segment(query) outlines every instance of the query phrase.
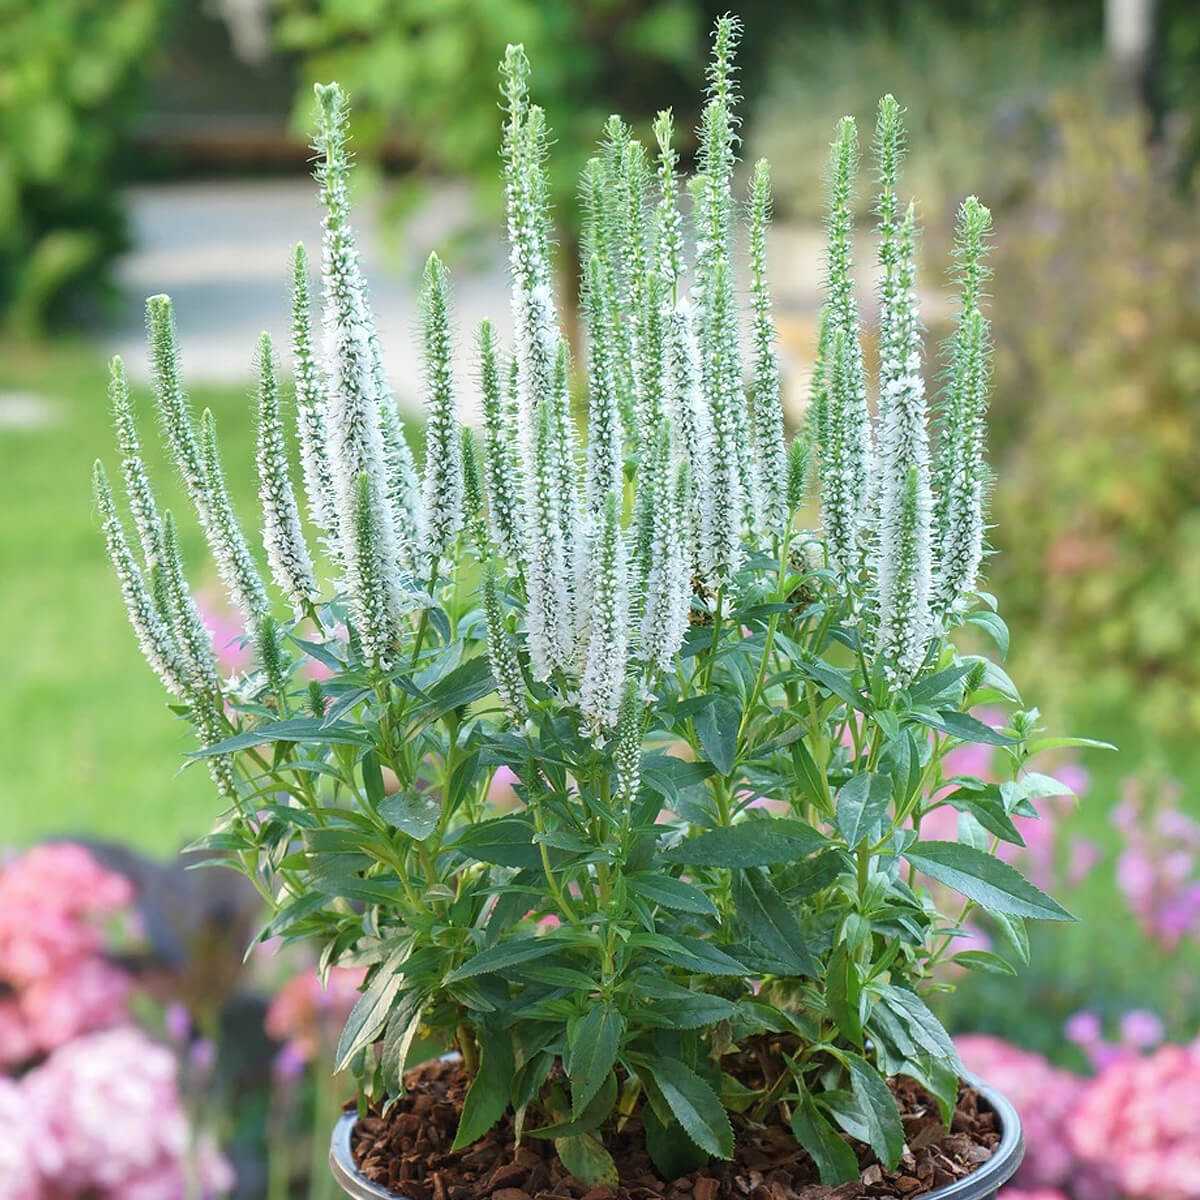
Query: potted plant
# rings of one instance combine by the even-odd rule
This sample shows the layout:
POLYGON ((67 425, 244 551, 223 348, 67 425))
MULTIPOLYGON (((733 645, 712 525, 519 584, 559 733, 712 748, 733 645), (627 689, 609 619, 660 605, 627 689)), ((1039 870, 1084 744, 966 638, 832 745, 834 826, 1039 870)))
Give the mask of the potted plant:
POLYGON ((318 88, 317 178, 326 212, 321 270, 325 353, 314 350, 307 261, 298 247, 292 268, 294 407, 306 516, 292 485, 274 350, 264 334, 257 357, 258 481, 269 575, 291 611, 283 617, 229 501, 212 413, 195 419, 184 393, 170 300, 147 304, 156 406, 168 444, 256 655, 253 670, 222 680, 188 585, 172 514, 160 510, 143 466, 126 377, 113 361, 112 398, 136 540, 128 538, 100 464, 94 487, 110 551, 141 647, 190 723, 228 812, 203 845, 253 880, 271 913, 261 936, 317 941, 323 967, 368 970, 336 1055, 358 1081, 358 1102, 334 1134, 334 1169, 348 1194, 525 1200, 534 1195, 789 1196, 811 1186, 874 1195, 990 1196, 1020 1161, 1019 1122, 1000 1096, 967 1085, 954 1046, 922 996, 948 986, 945 966, 1006 972, 1027 953, 1025 921, 1069 915, 994 853, 1056 783, 1026 765, 1053 745, 997 660, 970 650, 989 637, 1004 657, 1008 631, 977 579, 984 556, 989 335, 983 304, 989 212, 972 196, 959 209, 957 247, 959 306, 931 435, 915 289, 916 217, 897 191, 904 143, 899 104, 881 100, 875 139, 880 278, 878 395, 872 415, 850 266, 856 127, 843 119, 831 150, 827 300, 807 428, 787 444, 764 253, 770 201, 767 164, 755 165, 744 211, 735 202, 737 20, 717 21, 686 238, 670 112, 659 114, 654 156, 614 116, 583 176, 587 398, 577 419, 570 352, 555 315, 544 168, 548 131, 519 45, 501 64, 513 334, 508 348, 486 322, 476 336, 482 439, 459 423, 447 268, 431 256, 422 281, 426 411, 423 465, 418 468, 389 385, 349 218, 346 100, 336 85, 318 88), (999 786, 954 771, 950 750, 975 744, 1001 748, 1012 776, 999 786), (751 340, 743 353, 733 249, 746 225, 751 340), (997 950, 955 950, 977 912, 995 929, 997 950), (971 715, 983 703, 1008 709, 1002 728, 971 715), (931 819, 958 813, 950 836, 930 837, 931 819), (811 480, 821 524, 803 530, 811 480))

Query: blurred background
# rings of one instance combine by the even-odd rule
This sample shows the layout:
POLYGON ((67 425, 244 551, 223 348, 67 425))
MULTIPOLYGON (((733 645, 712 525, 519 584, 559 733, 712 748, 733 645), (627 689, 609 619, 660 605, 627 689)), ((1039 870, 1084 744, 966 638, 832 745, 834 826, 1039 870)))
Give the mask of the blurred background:
MULTIPOLYGON (((178 771, 187 742, 129 634, 89 503, 88 464, 110 450, 105 358, 122 353, 147 411, 142 318, 145 295, 169 291, 177 304, 188 387, 226 429, 235 497, 253 497, 249 384, 255 335, 287 329, 287 254, 297 239, 317 250, 320 219, 308 173, 312 81, 337 77, 352 94, 363 246, 396 389, 418 408, 415 280, 430 248, 444 250, 454 277, 462 345, 482 315, 508 321, 498 203, 496 65, 507 41, 524 41, 554 134, 552 178, 564 286, 575 286, 574 178, 613 110, 641 128, 666 104, 690 138, 712 18, 728 5, 707 0, 0 0, 0 626, 9 676, 0 704, 0 1046, 0 1126, 102 1049, 148 1076, 132 1112, 170 1111, 188 1136, 125 1163, 118 1131, 68 1114, 62 1140, 80 1160, 53 1195, 129 1195, 157 1170, 162 1189, 136 1195, 322 1195, 321 1140, 341 1088, 310 1067, 354 990, 349 976, 321 991, 304 959, 241 953, 257 919, 253 902, 223 872, 182 872, 173 855, 216 815, 206 775, 178 771), (84 1163, 107 1154, 127 1172, 115 1183, 92 1180, 84 1163), (91 847, 85 855, 38 843, 58 837, 91 847)), ((905 176, 924 221, 923 308, 934 342, 947 332, 947 246, 957 202, 973 191, 993 208, 996 379, 991 430, 995 526, 988 578, 1012 629, 1011 673, 1054 730, 1111 740, 1120 750, 1059 759, 1079 798, 1046 800, 1019 864, 1081 916, 1078 925, 1034 932, 1033 965, 1017 979, 973 976, 939 1002, 981 1069, 1026 1098, 1031 1154, 1021 1182, 1083 1200, 1142 1195, 1117 1129, 1106 1135, 1111 1164, 1082 1163, 1063 1122, 1083 1102, 1093 1129, 1175 1070, 1200 1095, 1200 1053, 1181 1069, 1169 1046, 1193 1043, 1200 1032, 1200 54, 1200 6, 1182 0, 743 0, 744 160, 773 159, 777 217, 769 243, 791 421, 802 421, 820 297, 824 162, 835 119, 850 112, 868 139, 877 96, 891 90, 906 107, 912 149, 905 176)), ((1150 1104, 1154 1152, 1184 1154, 1200 1197, 1200 1134, 1182 1135, 1150 1104)), ((863 172, 859 240, 864 309, 872 311, 870 186, 863 172)), ((219 635, 227 618, 212 587, 208 614, 219 635)), ((466 356, 459 381, 471 404, 466 356)), ((197 534, 184 555, 203 559, 197 534)))

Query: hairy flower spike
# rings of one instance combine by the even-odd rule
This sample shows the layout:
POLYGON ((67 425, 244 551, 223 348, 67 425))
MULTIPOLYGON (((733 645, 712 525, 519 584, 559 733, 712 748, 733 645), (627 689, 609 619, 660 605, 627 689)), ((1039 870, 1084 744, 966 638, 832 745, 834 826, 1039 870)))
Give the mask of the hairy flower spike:
POLYGON ((806 502, 808 491, 809 475, 811 467, 811 440, 806 434, 798 434, 793 439, 788 449, 787 468, 787 487, 786 494, 789 524, 796 511, 806 502))
POLYGON ((824 402, 821 474, 823 507, 834 523, 828 526, 831 562, 843 573, 854 574, 859 568, 869 496, 869 473, 872 450, 870 418, 862 358, 859 322, 852 275, 852 190, 859 157, 855 121, 843 117, 831 153, 831 182, 828 227, 828 288, 829 352, 822 371, 824 402))
POLYGON ((110 364, 109 397, 117 434, 118 447, 122 456, 122 471, 125 487, 147 570, 151 568, 162 558, 162 526, 151 486, 142 457, 124 366, 120 357, 114 357, 110 364))
POLYGON ((397 620, 387 580, 392 565, 385 556, 381 525, 386 511, 370 475, 364 470, 358 477, 355 489, 355 535, 353 551, 348 557, 348 582, 357 631, 365 659, 386 669, 393 660, 398 634, 397 620))
POLYGON ((880 392, 876 462, 878 520, 873 571, 877 592, 880 649, 892 665, 894 679, 907 683, 921 664, 932 629, 931 611, 932 583, 930 462, 924 381, 921 374, 922 334, 915 291, 916 236, 914 207, 910 204, 885 262, 881 298, 880 392))
POLYGON ((644 725, 644 705, 638 680, 631 676, 625 683, 620 702, 614 755, 616 781, 615 796, 625 821, 629 822, 632 808, 637 798, 641 783, 640 774, 644 725))
POLYGON ((480 547, 485 545, 487 539, 486 524, 484 520, 484 499, 474 434, 468 425, 459 428, 460 453, 462 464, 465 526, 480 547))
POLYGON ((186 665, 189 683, 193 691, 216 693, 220 690, 211 632, 206 626, 188 585, 173 514, 168 509, 163 515, 163 577, 170 614, 170 623, 183 660, 186 665))
POLYGON ((522 481, 517 447, 502 387, 494 329, 486 319, 481 325, 478 340, 483 413, 485 432, 485 480, 492 540, 514 567, 521 568, 522 481))
POLYGON ((202 525, 207 527, 208 519, 204 472, 191 406, 181 383, 176 327, 172 302, 167 295, 155 295, 146 301, 147 325, 153 382, 157 406, 167 443, 193 502, 202 525))
POLYGON ((991 223, 990 213, 973 195, 965 200, 959 210, 955 252, 960 290, 960 307, 956 329, 950 344, 948 379, 939 404, 939 440, 936 472, 937 494, 934 517, 938 549, 938 571, 934 607, 940 614, 954 610, 975 589, 984 551, 984 503, 988 481, 984 450, 984 426, 990 382, 990 328, 980 306, 988 270, 984 260, 991 223))
POLYGON ((579 704, 593 735, 610 730, 616 725, 626 673, 629 635, 629 584, 624 536, 620 523, 619 500, 614 492, 606 500, 601 526, 593 543, 590 617, 579 704))
POLYGON ((303 245, 298 243, 293 254, 291 341, 294 369, 297 432, 299 437, 300 457, 309 517, 313 524, 327 539, 336 531, 334 488, 329 459, 329 436, 326 424, 326 397, 317 362, 312 329, 308 258, 303 245))
POLYGON ((258 380, 258 431, 257 462, 259 493, 263 514, 263 542, 275 582, 289 599, 297 616, 316 602, 318 592, 312 562, 304 537, 290 477, 279 400, 279 393, 274 351, 269 334, 263 333, 260 338, 257 358, 258 380))
POLYGON ((749 203, 749 228, 754 379, 752 394, 752 443, 756 461, 760 504, 769 529, 778 536, 791 516, 786 510, 786 456, 779 367, 770 293, 766 276, 766 234, 771 215, 771 197, 769 167, 765 158, 755 164, 751 180, 749 203))
POLYGON ((650 550, 641 628, 641 655, 650 669, 662 672, 670 670, 687 631, 691 592, 690 580, 691 554, 684 518, 690 501, 690 483, 686 459, 673 469, 672 437, 665 423, 660 429, 647 478, 642 481, 649 495, 650 533, 650 550))
POLYGON ((686 303, 681 303, 668 315, 666 334, 666 363, 664 389, 664 413, 678 435, 683 455, 689 466, 689 482, 691 501, 686 510, 685 527, 693 546, 702 531, 711 527, 713 496, 713 431, 711 414, 702 389, 700 352, 696 339, 692 312, 686 303))
POLYGON ((209 517, 208 538, 218 572, 232 601, 253 628, 269 610, 269 602, 263 580, 246 541, 228 495, 217 438, 215 419, 207 408, 200 418, 200 444, 209 517))
POLYGON ((538 409, 533 463, 530 475, 527 517, 524 537, 528 602, 526 616, 530 657, 534 676, 538 680, 548 679, 554 671, 568 669, 573 661, 575 640, 571 604, 571 545, 565 537, 564 500, 557 468, 557 428, 552 403, 543 403, 538 409))
MULTIPOLYGON (((742 429, 738 408, 744 413, 745 405, 736 363, 729 361, 737 355, 735 335, 715 337, 712 347, 711 372, 713 377, 710 404, 713 429, 711 495, 706 524, 700 529, 700 559, 707 581, 716 588, 729 581, 741 565, 743 550, 741 534, 747 503, 746 473, 742 465, 742 429)), ((733 296, 724 260, 717 260, 711 284, 714 303, 712 318, 717 329, 725 330, 731 325, 733 296)))
POLYGON ((507 120, 504 127, 502 146, 507 213, 514 336, 519 382, 518 428, 521 439, 523 472, 530 473, 536 452, 537 406, 553 394, 556 351, 561 340, 554 306, 549 248, 549 221, 546 198, 545 157, 545 119, 541 110, 528 102, 529 63, 522 46, 509 45, 501 66, 502 90, 507 120))
POLYGON ((118 577, 130 622, 143 654, 166 688, 173 694, 181 694, 187 691, 188 674, 171 631, 157 609, 128 544, 102 464, 97 460, 93 472, 93 493, 100 515, 109 556, 118 577))
POLYGON ((259 624, 255 639, 257 652, 268 686, 276 697, 283 697, 287 689, 288 663, 280 628, 273 616, 267 614, 259 624))
POLYGON ((659 112, 654 123, 654 131, 659 150, 659 162, 657 176, 660 193, 655 222, 655 269, 669 290, 672 307, 678 300, 678 285, 683 273, 684 243, 682 218, 678 205, 678 183, 676 175, 678 155, 673 146, 674 129, 672 111, 668 109, 659 112))
POLYGON ((609 316, 605 300, 607 293, 607 271, 599 256, 593 253, 585 266, 583 299, 588 340, 588 380, 590 397, 586 468, 586 511, 593 524, 599 525, 608 495, 623 490, 623 428, 617 390, 609 316))
POLYGON ((484 563, 483 585, 488 655, 498 694, 514 721, 521 722, 526 718, 525 686, 516 646, 505 624, 495 567, 490 560, 484 563))
POLYGON ((431 562, 448 554, 456 536, 463 528, 464 483, 456 405, 451 374, 451 346, 447 273, 437 254, 431 254, 426 265, 422 287, 424 360, 427 394, 426 452, 423 498, 423 552, 431 562))
MULTIPOLYGON (((347 104, 337 85, 317 85, 318 129, 315 145, 319 158, 316 174, 325 208, 322 270, 327 353, 329 456, 334 482, 340 558, 353 599, 360 614, 370 613, 374 651, 383 652, 401 607, 401 548, 397 540, 398 507, 389 501, 391 479, 383 429, 392 410, 379 396, 379 366, 373 322, 367 308, 354 234, 349 223, 348 181, 350 165, 346 132, 347 104), (365 561, 362 537, 368 526, 378 538, 365 561), (371 595, 355 595, 355 589, 366 585, 374 589, 371 595), (364 499, 377 510, 369 515, 360 511, 364 499), (370 484, 363 490, 359 480, 364 473, 370 484)), ((393 457, 401 457, 396 428, 390 428, 393 457)))

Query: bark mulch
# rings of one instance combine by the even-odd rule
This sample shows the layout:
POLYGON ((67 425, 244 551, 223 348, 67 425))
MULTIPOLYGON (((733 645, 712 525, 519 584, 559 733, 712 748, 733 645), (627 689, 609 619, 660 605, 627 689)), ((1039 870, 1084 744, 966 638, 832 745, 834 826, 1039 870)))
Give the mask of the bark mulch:
POLYGON ((1001 1138, 998 1123, 978 1091, 962 1084, 950 1131, 945 1130, 934 1102, 913 1080, 893 1080, 907 1137, 906 1151, 895 1171, 884 1170, 868 1147, 845 1136, 860 1160, 860 1179, 837 1187, 822 1186, 814 1162, 798 1145, 777 1110, 762 1126, 733 1115, 736 1157, 730 1162, 714 1161, 702 1169, 667 1182, 659 1177, 644 1147, 642 1129, 635 1116, 604 1139, 619 1169, 620 1185, 589 1188, 567 1173, 555 1155, 552 1141, 528 1138, 516 1147, 511 1113, 466 1151, 450 1152, 469 1080, 457 1061, 442 1059, 421 1065, 406 1076, 407 1092, 384 1117, 372 1114, 359 1121, 350 1139, 355 1163, 366 1178, 412 1200, 868 1200, 908 1200, 967 1176, 990 1158, 1001 1138))

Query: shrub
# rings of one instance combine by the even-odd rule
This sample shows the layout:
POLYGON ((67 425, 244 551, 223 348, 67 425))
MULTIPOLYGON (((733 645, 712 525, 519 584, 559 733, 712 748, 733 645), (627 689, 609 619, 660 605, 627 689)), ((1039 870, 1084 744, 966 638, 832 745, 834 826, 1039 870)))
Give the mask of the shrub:
POLYGON ((94 485, 109 548, 141 647, 194 730, 228 814, 205 845, 252 878, 274 911, 262 935, 320 942, 322 967, 366 967, 368 976, 336 1050, 368 1097, 396 1096, 417 1033, 456 1047, 471 1078, 455 1146, 472 1144, 511 1106, 521 1127, 552 1137, 567 1169, 591 1183, 615 1177, 603 1137, 625 1113, 639 1114, 653 1159, 668 1176, 734 1151, 732 1113, 786 1121, 828 1182, 858 1174, 838 1127, 866 1138, 882 1163, 896 1165, 905 1135, 887 1078, 904 1073, 928 1087, 948 1121, 958 1092, 958 1054, 920 996, 939 963, 1007 970, 998 953, 954 951, 973 909, 990 911, 1020 958, 1028 918, 1066 919, 1064 909, 993 854, 1048 783, 1025 763, 1052 746, 996 661, 960 651, 952 636, 964 623, 1006 645, 1007 629, 976 583, 984 548, 984 431, 990 340, 982 305, 989 212, 972 196, 958 215, 958 319, 931 451, 914 285, 915 217, 896 192, 904 139, 897 102, 880 102, 876 146, 882 272, 880 414, 871 419, 850 268, 857 129, 844 119, 832 147, 828 292, 813 427, 785 445, 764 249, 771 199, 766 162, 755 165, 747 208, 753 350, 742 364, 731 249, 740 214, 730 188, 738 140, 733 60, 739 23, 717 22, 693 193, 694 250, 686 246, 669 112, 657 118, 658 162, 614 119, 583 177, 584 310, 588 332, 586 450, 573 417, 569 353, 554 312, 543 113, 530 99, 528 58, 511 45, 502 64, 504 174, 511 255, 514 346, 506 353, 489 323, 477 333, 484 444, 458 424, 447 271, 432 255, 422 280, 427 416, 423 469, 417 468, 391 394, 347 210, 346 100, 337 85, 318 87, 317 175, 326 212, 322 270, 326 358, 314 357, 304 251, 293 262, 295 409, 307 517, 337 582, 322 589, 289 472, 274 351, 265 335, 258 349, 258 469, 270 577, 293 611, 282 620, 227 495, 212 414, 195 421, 183 390, 171 306, 164 296, 147 305, 156 400, 164 431, 256 657, 236 680, 221 679, 179 556, 174 517, 159 510, 142 463, 124 371, 113 362, 112 394, 135 541, 129 541, 101 464, 94 485), (1000 784, 950 772, 946 754, 974 742, 999 749, 1007 768, 1000 784), (815 460, 824 530, 795 528, 815 460), (772 1078, 733 1078, 737 1046, 763 1048, 772 1078), (954 839, 922 838, 922 821, 946 805, 958 812, 954 839), (996 729, 969 714, 981 702, 1012 709, 996 729), (488 803, 495 780, 520 801, 501 816, 488 803), (940 912, 923 877, 962 894, 940 912), (298 672, 313 660, 328 672, 304 683, 298 672))
POLYGON ((124 230, 116 168, 119 139, 157 32, 162 5, 159 0, 124 0, 99 6, 87 0, 58 0, 51 4, 17 5, 9 12, 0 37, 3 82, 0 86, 0 141, 3 145, 0 175, 0 313, 24 328, 37 327, 49 318, 62 315, 65 302, 102 283, 104 267, 123 244, 124 230))

